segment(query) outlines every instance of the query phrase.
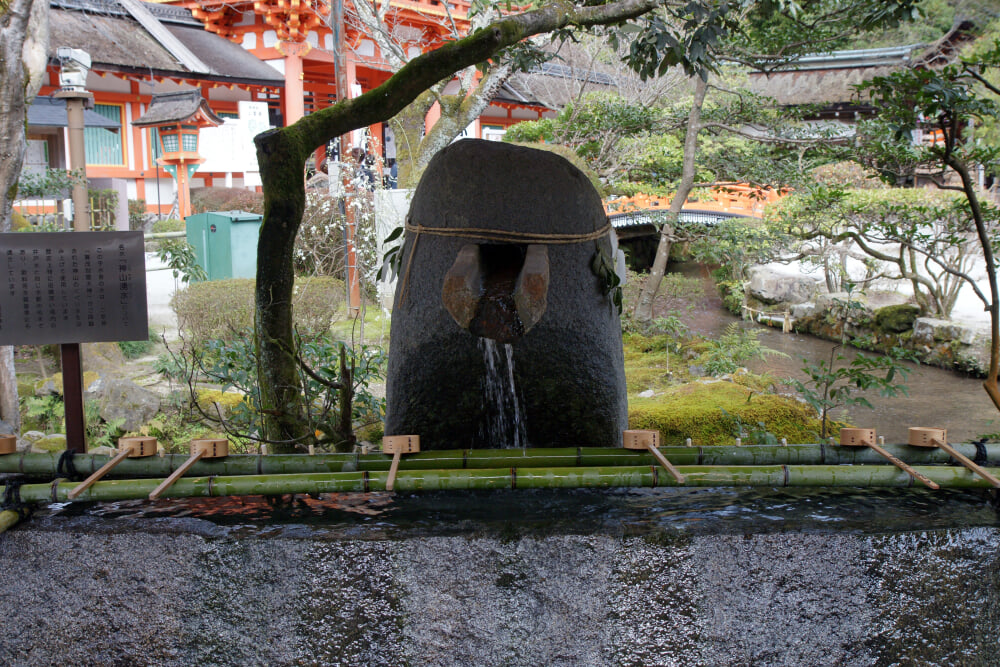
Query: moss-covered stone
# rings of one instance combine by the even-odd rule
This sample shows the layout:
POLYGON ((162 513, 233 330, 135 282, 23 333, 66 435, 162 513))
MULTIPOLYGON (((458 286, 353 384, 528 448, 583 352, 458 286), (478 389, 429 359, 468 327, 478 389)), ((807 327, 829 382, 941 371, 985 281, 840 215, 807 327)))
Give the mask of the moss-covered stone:
POLYGON ((31 446, 33 451, 38 452, 63 452, 66 448, 66 436, 62 434, 51 434, 44 437, 33 442, 31 446))
POLYGON ((811 407, 785 396, 757 393, 735 383, 723 381, 689 383, 668 389, 664 394, 651 399, 631 398, 629 409, 629 428, 659 430, 664 445, 683 445, 689 436, 695 445, 733 445, 737 417, 750 430, 756 430, 761 422, 765 429, 779 438, 786 438, 791 443, 814 442, 820 430, 820 423, 811 407))
MULTIPOLYGON (((47 379, 40 379, 35 382, 32 393, 39 395, 46 395, 50 394, 63 395, 63 374, 60 372, 54 374, 47 379)), ((83 387, 85 390, 100 378, 99 373, 92 371, 85 371, 83 374, 83 387)))
POLYGON ((874 314, 874 325, 877 331, 891 333, 900 333, 911 330, 920 311, 918 307, 908 304, 892 305, 877 309, 874 314))

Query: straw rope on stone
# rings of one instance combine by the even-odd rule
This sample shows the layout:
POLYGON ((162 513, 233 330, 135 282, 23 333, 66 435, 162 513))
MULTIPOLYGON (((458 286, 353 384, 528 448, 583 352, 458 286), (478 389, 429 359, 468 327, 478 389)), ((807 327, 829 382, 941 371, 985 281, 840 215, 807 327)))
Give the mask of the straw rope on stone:
POLYGON ((598 229, 586 233, 576 234, 519 232, 480 228, 465 228, 427 227, 407 222, 404 230, 418 234, 428 234, 440 236, 465 238, 489 241, 541 244, 568 244, 579 243, 596 240, 602 237, 611 230, 610 222, 598 229))
POLYGON ((412 224, 407 220, 404 225, 405 231, 414 235, 400 291, 400 304, 405 303, 409 280, 410 270, 418 241, 421 234, 499 242, 556 245, 576 244, 600 239, 611 231, 612 227, 609 220, 604 226, 590 232, 575 234, 518 232, 481 228, 428 227, 418 224, 412 224))

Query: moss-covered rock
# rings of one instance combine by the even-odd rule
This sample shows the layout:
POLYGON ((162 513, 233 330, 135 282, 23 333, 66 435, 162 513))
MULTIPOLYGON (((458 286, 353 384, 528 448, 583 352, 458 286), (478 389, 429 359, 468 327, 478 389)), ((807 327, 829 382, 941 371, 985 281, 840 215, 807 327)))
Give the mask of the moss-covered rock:
POLYGON ((66 436, 62 434, 50 434, 32 442, 31 446, 32 452, 63 452, 66 448, 66 436))
MULTIPOLYGON (((63 395, 63 374, 60 372, 54 374, 46 379, 41 379, 36 382, 33 389, 33 393, 37 396, 58 395, 63 395)), ((92 371, 85 371, 83 374, 83 387, 84 391, 100 378, 99 373, 92 371)))
POLYGON ((667 389, 664 394, 651 399, 631 398, 629 408, 629 428, 659 430, 664 445, 683 445, 689 436, 695 445, 733 445, 737 426, 737 418, 750 431, 757 430, 761 422, 767 431, 792 443, 814 442, 820 430, 820 423, 811 407, 786 396, 756 393, 741 385, 724 381, 698 381, 667 389))
POLYGON ((874 314, 874 324, 877 331, 892 333, 900 333, 911 330, 920 311, 918 307, 908 304, 892 305, 877 309, 874 314))

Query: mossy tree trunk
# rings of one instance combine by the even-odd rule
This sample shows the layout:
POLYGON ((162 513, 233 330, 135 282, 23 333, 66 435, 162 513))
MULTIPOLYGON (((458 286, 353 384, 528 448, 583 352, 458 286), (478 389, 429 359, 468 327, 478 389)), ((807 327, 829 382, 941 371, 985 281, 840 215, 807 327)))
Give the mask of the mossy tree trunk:
POLYGON ((255 319, 260 362, 259 375, 265 424, 263 436, 285 452, 311 440, 314 434, 309 432, 294 353, 291 302, 293 283, 292 250, 305 205, 304 172, 307 157, 328 141, 353 130, 390 119, 434 85, 462 69, 488 59, 502 49, 528 37, 572 26, 587 26, 620 22, 650 12, 660 3, 650 0, 624 0, 603 5, 580 7, 567 2, 550 3, 540 9, 506 18, 457 41, 448 43, 409 62, 379 88, 305 117, 288 127, 271 130, 255 137, 264 193, 264 218, 258 246, 255 319))
MULTIPOLYGON (((0 232, 11 231, 12 208, 26 148, 26 109, 41 85, 47 62, 48 34, 48 3, 43 0, 0 0, 0 102, 0 232)), ((0 418, 16 431, 20 428, 19 402, 14 364, 14 347, 0 345, 0 418)))

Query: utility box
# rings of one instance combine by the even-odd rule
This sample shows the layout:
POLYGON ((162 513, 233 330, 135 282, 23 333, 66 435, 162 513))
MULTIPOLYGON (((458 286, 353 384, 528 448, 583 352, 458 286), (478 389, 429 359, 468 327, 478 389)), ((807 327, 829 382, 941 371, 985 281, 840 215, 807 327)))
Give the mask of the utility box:
POLYGON ((186 234, 188 243, 193 247, 197 263, 204 268, 209 281, 233 278, 255 278, 256 270, 257 246, 262 219, 262 215, 241 211, 225 211, 196 214, 186 218, 186 234))

